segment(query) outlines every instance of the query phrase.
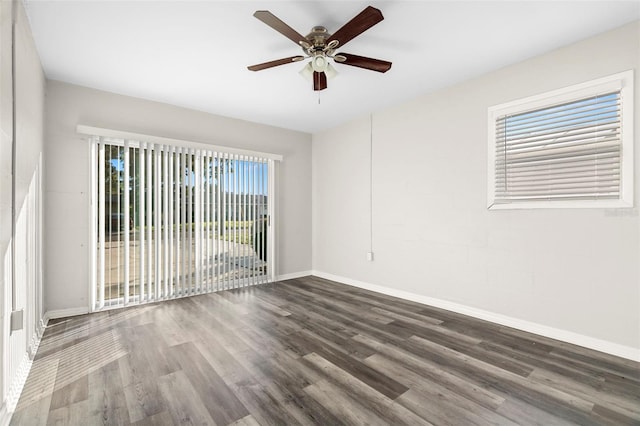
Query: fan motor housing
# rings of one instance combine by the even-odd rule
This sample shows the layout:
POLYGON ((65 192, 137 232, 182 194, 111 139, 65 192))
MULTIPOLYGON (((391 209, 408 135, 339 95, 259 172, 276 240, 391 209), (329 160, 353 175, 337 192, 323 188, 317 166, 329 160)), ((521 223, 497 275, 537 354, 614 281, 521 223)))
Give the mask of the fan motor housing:
POLYGON ((316 26, 312 28, 310 33, 305 37, 312 46, 312 51, 322 50, 326 45, 326 40, 330 38, 331 35, 324 26, 316 26))

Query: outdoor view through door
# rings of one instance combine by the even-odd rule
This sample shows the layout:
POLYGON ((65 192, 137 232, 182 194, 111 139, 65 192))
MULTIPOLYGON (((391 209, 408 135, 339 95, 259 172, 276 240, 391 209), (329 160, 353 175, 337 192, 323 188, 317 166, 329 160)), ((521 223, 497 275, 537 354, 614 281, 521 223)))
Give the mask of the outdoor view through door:
POLYGON ((270 231, 270 189, 273 159, 192 148, 94 136, 92 140, 92 221, 94 244, 92 297, 95 309, 162 300, 268 282, 271 274, 270 231))

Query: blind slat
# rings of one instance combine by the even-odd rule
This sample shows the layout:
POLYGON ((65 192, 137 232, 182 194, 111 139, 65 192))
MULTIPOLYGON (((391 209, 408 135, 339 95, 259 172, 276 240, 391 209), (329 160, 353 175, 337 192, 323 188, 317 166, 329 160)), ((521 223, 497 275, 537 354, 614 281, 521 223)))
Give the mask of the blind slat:
POLYGON ((579 143, 589 141, 593 142, 614 140, 619 139, 620 136, 619 129, 615 129, 614 133, 610 131, 600 133, 596 135, 592 134, 563 136, 551 140, 543 139, 545 140, 524 141, 521 143, 515 143, 507 145, 503 143, 497 143, 495 151, 498 153, 502 153, 508 150, 513 150, 524 149, 529 147, 542 146, 552 143, 565 144, 569 144, 575 142, 579 143))
POLYGON ((619 182, 619 178, 612 178, 608 179, 603 179, 593 182, 578 181, 572 182, 566 182, 554 183, 550 182, 538 183, 531 183, 531 182, 509 185, 509 189, 503 189, 502 192, 509 193, 543 191, 562 191, 572 189, 581 189, 579 188, 593 189, 605 187, 617 187, 619 182))
POLYGON ((500 151, 496 151, 496 156, 513 156, 517 155, 551 151, 559 152, 560 150, 568 152, 574 150, 577 152, 585 148, 596 149, 607 148, 613 146, 618 147, 618 140, 613 138, 607 138, 609 139, 594 140, 596 139, 576 141, 569 143, 557 142, 559 143, 542 144, 526 147, 522 147, 500 151))
POLYGON ((620 104, 617 97, 616 101, 608 104, 597 104, 584 108, 578 108, 565 110, 563 113, 545 114, 530 119, 517 122, 507 118, 498 122, 497 129, 503 131, 507 125, 507 121, 509 124, 509 128, 515 130, 523 128, 530 128, 533 124, 542 123, 554 123, 589 117, 594 117, 601 116, 603 112, 617 114, 620 104))
POLYGON ((502 118, 508 118, 510 121, 515 122, 527 120, 543 115, 556 113, 570 107, 576 108, 587 107, 608 101, 612 99, 620 99, 620 91, 615 91, 613 92, 605 93, 592 96, 575 101, 562 102, 554 105, 543 108, 511 114, 507 114, 502 118))
POLYGON ((496 204, 508 204, 513 202, 532 201, 544 201, 546 200, 555 201, 589 200, 594 199, 617 199, 620 195, 617 193, 606 194, 604 193, 587 193, 583 194, 573 194, 570 196, 554 194, 548 194, 540 196, 512 196, 508 198, 498 199, 496 200, 496 204))
POLYGON ((568 168, 573 166, 578 167, 588 166, 594 168, 598 167, 601 165, 609 164, 614 162, 618 164, 620 163, 619 152, 609 152, 605 153, 599 154, 598 162, 594 163, 592 156, 588 156, 569 159, 564 158, 556 159, 550 159, 535 161, 516 163, 506 164, 506 168, 502 165, 502 170, 496 173, 502 173, 505 168, 507 171, 517 172, 519 170, 530 170, 557 169, 568 168))
POLYGON ((591 149, 587 148, 580 150, 572 150, 555 152, 539 153, 535 153, 528 155, 514 155, 505 157, 496 161, 496 165, 533 162, 537 161, 554 160, 564 160, 568 162, 577 157, 586 160, 591 156, 594 164, 598 161, 598 155, 615 154, 619 155, 619 145, 613 145, 600 149, 591 149))
POLYGON ((507 124, 508 133, 508 137, 505 129, 504 133, 507 140, 518 139, 524 135, 525 137, 540 136, 551 133, 576 131, 598 126, 602 127, 611 125, 619 122, 619 116, 618 111, 599 115, 597 119, 590 117, 585 117, 580 119, 559 121, 554 123, 538 124, 534 126, 522 127, 519 129, 512 129, 507 124))
POLYGON ((535 133, 531 132, 525 136, 516 137, 517 135, 509 137, 498 136, 498 143, 510 146, 521 144, 543 141, 553 141, 565 138, 575 138, 576 136, 589 135, 589 137, 608 136, 612 133, 619 130, 620 120, 606 123, 594 123, 591 125, 576 127, 570 129, 566 128, 558 128, 550 129, 544 133, 540 132, 535 133))
POLYGON ((592 193, 596 194, 602 192, 611 194, 618 193, 617 186, 609 185, 602 185, 600 186, 591 186, 587 187, 583 186, 579 186, 563 188, 528 188, 524 190, 511 190, 498 192, 499 194, 508 195, 519 195, 523 196, 534 195, 539 196, 547 194, 562 194, 566 195, 577 194, 592 193))
POLYGON ((614 178, 619 180, 620 176, 619 170, 611 170, 604 173, 591 174, 571 175, 564 177, 525 177, 515 176, 517 177, 510 176, 497 178, 495 181, 496 184, 506 184, 507 181, 510 186, 520 186, 527 185, 531 183, 537 183, 547 185, 547 184, 579 182, 599 182, 608 179, 612 179, 614 178))

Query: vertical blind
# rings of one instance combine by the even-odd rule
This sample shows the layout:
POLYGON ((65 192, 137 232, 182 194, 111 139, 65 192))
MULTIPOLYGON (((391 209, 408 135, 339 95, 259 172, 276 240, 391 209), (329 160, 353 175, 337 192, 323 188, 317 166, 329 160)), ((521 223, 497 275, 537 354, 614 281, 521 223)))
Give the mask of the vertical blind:
POLYGON ((516 201, 554 200, 615 199, 620 198, 621 184, 621 126, 620 91, 615 91, 521 113, 501 116, 496 120, 495 173, 495 203, 508 203, 516 201))
POLYGON ((270 266, 268 262, 269 198, 270 170, 272 159, 121 139, 93 136, 92 141, 93 218, 95 245, 93 298, 95 309, 162 300, 263 283, 268 281, 270 266))

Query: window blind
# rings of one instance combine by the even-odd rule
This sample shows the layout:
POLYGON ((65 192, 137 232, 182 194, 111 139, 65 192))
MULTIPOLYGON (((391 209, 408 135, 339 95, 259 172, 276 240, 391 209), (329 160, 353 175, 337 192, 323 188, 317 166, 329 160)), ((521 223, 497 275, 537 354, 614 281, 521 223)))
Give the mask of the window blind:
POLYGON ((619 199, 621 190, 621 109, 620 90, 514 114, 500 116, 495 122, 495 204, 504 204, 521 201, 619 199))
POLYGON ((265 157, 99 136, 92 136, 92 215, 95 259, 93 263, 94 285, 92 291, 95 309, 157 301, 269 282, 272 268, 268 251, 269 242, 272 174, 273 160, 265 157))

